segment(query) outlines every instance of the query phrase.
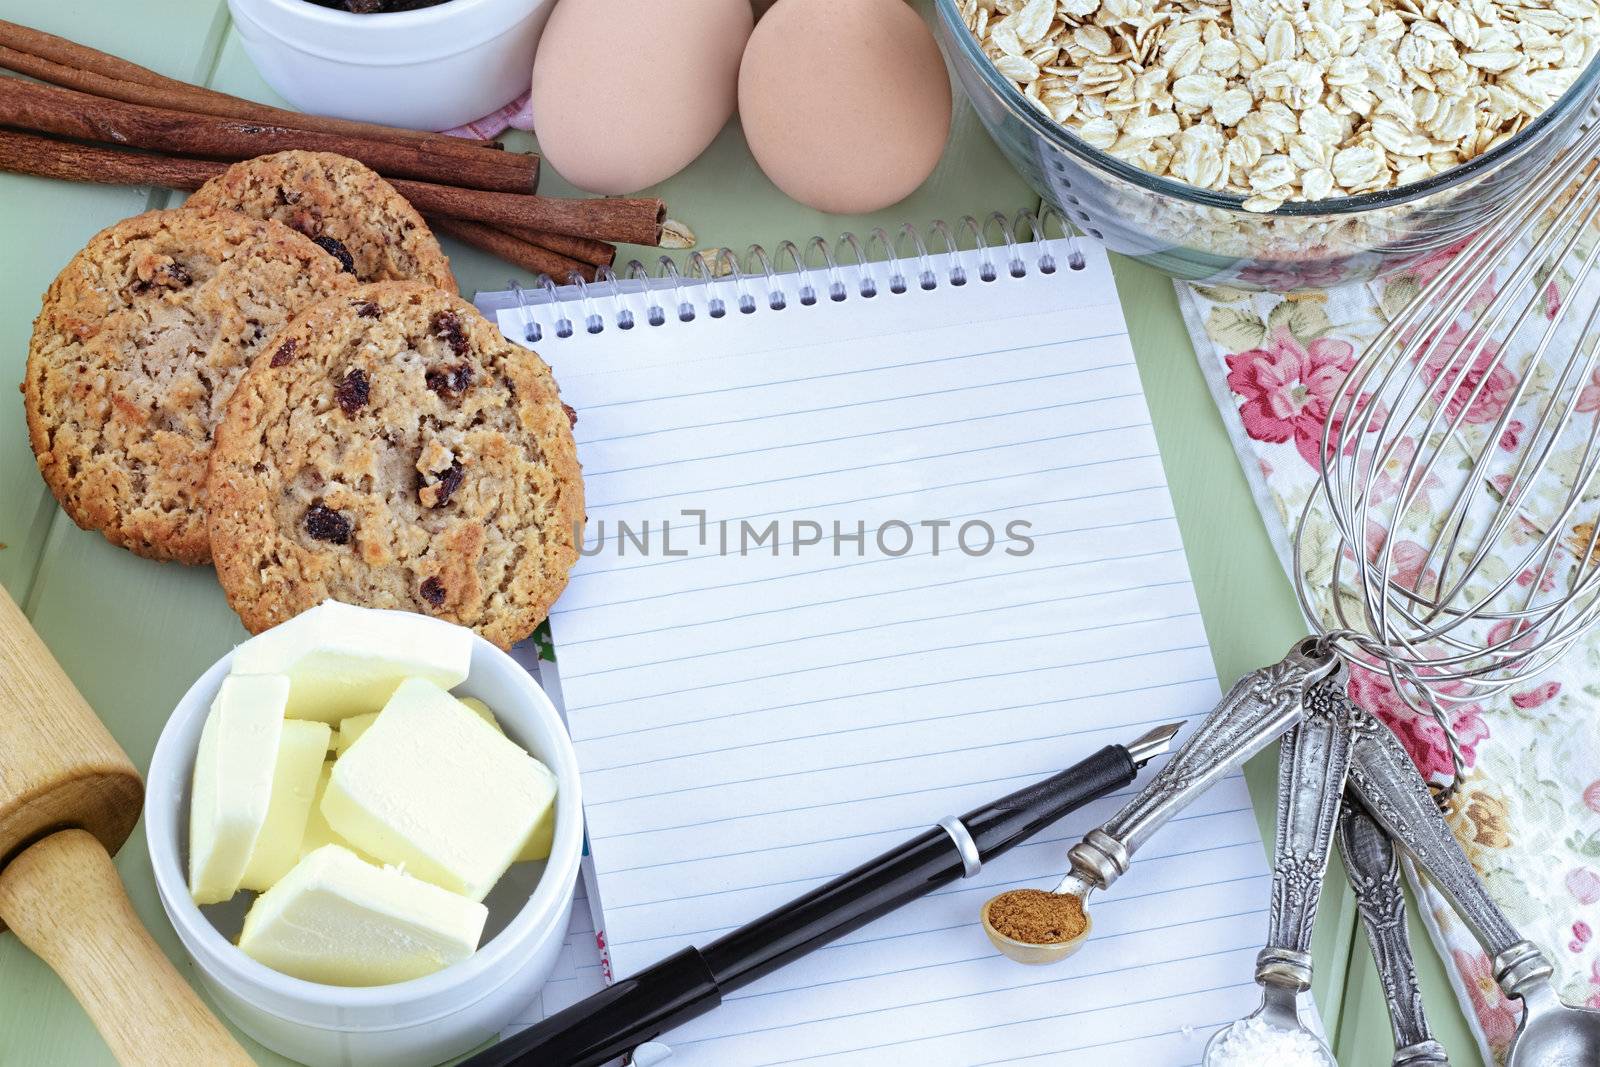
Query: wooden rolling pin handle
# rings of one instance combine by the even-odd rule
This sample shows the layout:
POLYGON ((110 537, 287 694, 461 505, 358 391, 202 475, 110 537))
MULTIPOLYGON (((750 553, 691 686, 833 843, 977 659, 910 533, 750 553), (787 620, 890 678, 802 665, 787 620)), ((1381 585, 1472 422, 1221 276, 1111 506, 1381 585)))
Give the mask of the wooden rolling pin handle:
POLYGON ((84 1007, 120 1064, 124 1067, 248 1067, 254 1063, 162 953, 133 910, 107 851, 93 835, 80 830, 63 830, 27 848, 0 871, 0 915, 22 942, 50 964, 84 1007))

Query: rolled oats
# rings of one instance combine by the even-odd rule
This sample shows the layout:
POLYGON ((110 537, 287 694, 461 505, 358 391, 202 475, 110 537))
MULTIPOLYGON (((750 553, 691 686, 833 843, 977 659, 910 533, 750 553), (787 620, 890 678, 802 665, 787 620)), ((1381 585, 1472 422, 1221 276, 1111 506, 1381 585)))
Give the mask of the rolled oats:
POLYGON ((1092 145, 1144 169, 1206 189, 1240 195, 1249 210, 1270 211, 1287 201, 1324 199, 1392 188, 1423 180, 1479 155, 1515 134, 1562 95, 1600 47, 1600 0, 1535 0, 1536 6, 1495 0, 963 0, 965 23, 995 67, 1042 111, 1092 145))

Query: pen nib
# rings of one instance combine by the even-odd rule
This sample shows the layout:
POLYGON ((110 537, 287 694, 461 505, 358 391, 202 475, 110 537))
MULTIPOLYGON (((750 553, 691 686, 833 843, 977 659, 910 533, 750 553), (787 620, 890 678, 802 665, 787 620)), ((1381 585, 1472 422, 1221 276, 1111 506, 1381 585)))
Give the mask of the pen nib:
POLYGON ((1156 756, 1167 752, 1171 742, 1186 721, 1182 720, 1156 727, 1125 746, 1133 763, 1141 766, 1156 756))

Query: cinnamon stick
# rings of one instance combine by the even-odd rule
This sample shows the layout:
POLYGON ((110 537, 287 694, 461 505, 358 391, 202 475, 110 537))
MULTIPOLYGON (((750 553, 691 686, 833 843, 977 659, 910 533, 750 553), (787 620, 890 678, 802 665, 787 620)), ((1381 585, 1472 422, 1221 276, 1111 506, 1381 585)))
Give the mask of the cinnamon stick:
POLYGON ((592 266, 614 266, 617 248, 607 242, 581 237, 543 232, 523 227, 500 227, 506 232, 524 241, 540 246, 550 251, 592 266))
MULTIPOLYGON (((150 185, 192 190, 227 168, 227 164, 215 161, 179 158, 79 145, 0 129, 0 170, 65 180, 109 184, 150 185)), ((536 273, 544 273, 563 281, 573 272, 593 281, 594 266, 572 260, 481 224, 447 219, 433 219, 430 223, 441 232, 447 233, 536 273)))
POLYGON ((0 66, 44 81, 116 100, 339 134, 399 141, 422 141, 448 152, 498 149, 499 142, 451 137, 443 134, 300 113, 250 101, 217 91, 169 78, 106 53, 0 19, 0 66))
POLYGON ((432 179, 473 188, 515 192, 532 192, 537 186, 538 156, 483 150, 471 158, 435 153, 426 143, 385 141, 246 122, 112 100, 55 86, 0 77, 0 123, 40 132, 185 155, 194 155, 235 161, 289 149, 336 152, 359 160, 385 176, 432 179))
POLYGON ((595 279, 595 266, 569 258, 491 226, 466 220, 432 217, 427 222, 437 233, 446 234, 536 274, 547 274, 559 284, 566 284, 570 275, 577 274, 589 282, 595 279))
POLYGON ((491 223, 497 227, 518 226, 551 233, 650 246, 659 245, 666 205, 657 198, 607 198, 573 199, 518 194, 467 190, 425 182, 398 179, 391 184, 423 214, 491 223))
POLYGON ((229 167, 223 162, 126 151, 83 145, 0 129, 0 169, 62 180, 103 184, 152 185, 192 191, 229 167))
MULTIPOLYGON (((658 243, 666 210, 660 199, 615 199, 570 200, 530 195, 469 190, 409 180, 395 180, 394 187, 424 214, 504 225, 524 226, 555 233, 640 244, 658 243)), ((87 146, 21 133, 0 131, 0 169, 73 181, 113 184, 158 185, 181 189, 195 189, 228 166, 223 162, 87 146)))
POLYGON ((38 56, 58 64, 96 70, 108 76, 155 86, 166 84, 182 84, 132 62, 41 30, 0 19, 0 44, 38 56))

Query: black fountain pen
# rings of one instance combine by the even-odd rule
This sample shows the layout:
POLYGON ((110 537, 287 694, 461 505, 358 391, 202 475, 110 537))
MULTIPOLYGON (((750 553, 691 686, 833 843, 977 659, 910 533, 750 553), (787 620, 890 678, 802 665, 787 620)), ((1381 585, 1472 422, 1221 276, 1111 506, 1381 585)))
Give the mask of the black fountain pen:
POLYGON ((701 948, 688 947, 472 1057, 459 1067, 597 1067, 720 1005, 723 996, 921 896, 962 877, 974 876, 982 865, 1071 812, 1134 781, 1139 767, 1167 750, 1182 722, 1160 725, 1128 745, 1109 745, 1071 768, 957 818, 950 816, 919 836, 701 948))

